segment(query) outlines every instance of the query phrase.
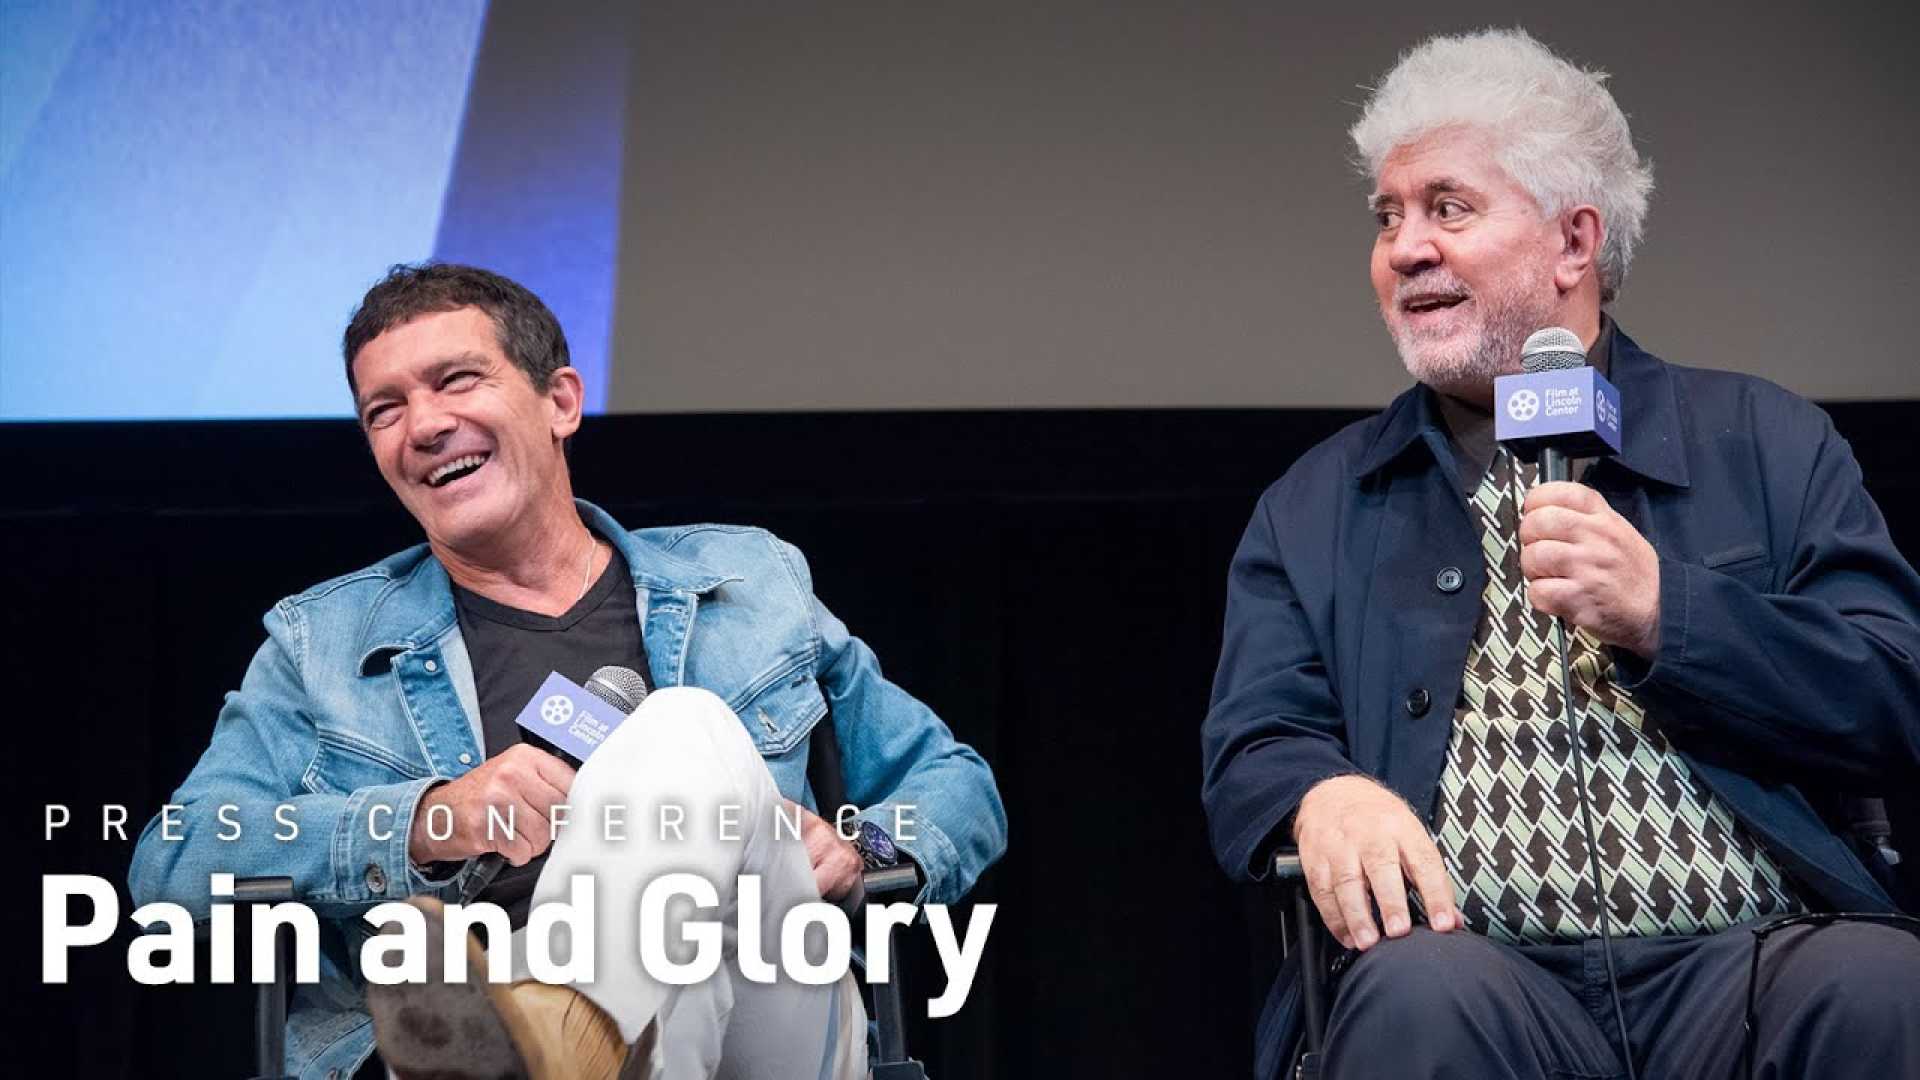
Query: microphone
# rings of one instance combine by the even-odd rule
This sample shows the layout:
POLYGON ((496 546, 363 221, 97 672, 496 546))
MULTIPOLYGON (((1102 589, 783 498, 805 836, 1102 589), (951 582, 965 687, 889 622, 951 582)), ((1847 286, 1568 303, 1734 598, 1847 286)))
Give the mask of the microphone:
POLYGON ((1497 377, 1494 388, 1496 439, 1522 460, 1540 462, 1542 482, 1569 480, 1569 459, 1619 453, 1621 442, 1620 393, 1598 371, 1588 365, 1579 338, 1566 328, 1549 327, 1530 334, 1522 348, 1522 374, 1497 377))
MULTIPOLYGON (((1522 347, 1522 374, 1497 377, 1494 390, 1497 440, 1523 460, 1539 460, 1541 482, 1570 480, 1570 458, 1618 454, 1621 444, 1621 411, 1619 391, 1587 363, 1579 337, 1563 327, 1550 327, 1531 333, 1522 347)), ((1619 1031, 1626 1032, 1613 953, 1607 891, 1593 821, 1579 720, 1577 716, 1565 619, 1555 616, 1552 623, 1560 677, 1562 719, 1566 724, 1581 821, 1598 909, 1598 919, 1608 986, 1619 1031)), ((1631 1043, 1624 1046, 1629 1079, 1635 1078, 1631 1043)))
MULTIPOLYGON (((632 669, 618 665, 605 665, 595 671, 583 687, 577 687, 557 672, 550 675, 519 715, 518 723, 554 743, 563 757, 578 767, 619 724, 639 708, 649 692, 645 679, 632 669), (572 693, 575 689, 617 710, 619 718, 609 722, 597 720, 572 693), (563 727, 565 732, 543 731, 545 726, 563 727)), ((461 893, 461 905, 473 903, 506 865, 505 856, 491 851, 479 857, 461 893)))
POLYGON ((590 677, 584 688, 590 694, 619 710, 623 716, 629 715, 640 706, 648 695, 649 689, 644 678, 636 671, 620 665, 607 665, 596 670, 590 677))

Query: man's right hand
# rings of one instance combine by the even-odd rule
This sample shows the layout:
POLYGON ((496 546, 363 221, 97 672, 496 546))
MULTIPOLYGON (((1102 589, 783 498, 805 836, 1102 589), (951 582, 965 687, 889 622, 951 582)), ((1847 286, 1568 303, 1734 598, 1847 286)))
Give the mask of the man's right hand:
MULTIPOLYGON (((416 808, 409 836, 409 858, 417 865, 465 859, 496 851, 514 866, 521 866, 546 851, 552 841, 552 827, 548 817, 552 807, 566 802, 576 771, 558 757, 523 742, 482 763, 461 777, 429 789, 416 808), (430 809, 440 804, 452 812, 452 834, 441 841, 429 836, 430 809), (510 840, 502 827, 488 835, 488 809, 491 805, 503 819, 512 807, 514 835, 510 840)), ((446 813, 431 815, 445 822, 446 813)))
POLYGON ((1380 940, 1371 905, 1377 902, 1387 937, 1404 937, 1412 928, 1406 885, 1410 881, 1419 894, 1432 930, 1449 931, 1460 925, 1451 882, 1436 846, 1417 817, 1400 797, 1366 776, 1348 775, 1323 780, 1309 790, 1296 812, 1293 832, 1311 897, 1331 934, 1345 947, 1364 951, 1380 940))

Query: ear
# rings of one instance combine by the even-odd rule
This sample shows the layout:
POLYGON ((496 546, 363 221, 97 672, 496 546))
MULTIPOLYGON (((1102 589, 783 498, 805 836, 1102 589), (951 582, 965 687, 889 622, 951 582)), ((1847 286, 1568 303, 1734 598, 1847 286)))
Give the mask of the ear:
POLYGON ((569 365, 556 370, 550 375, 546 393, 553 405, 554 410, 551 422, 551 434, 554 441, 561 442, 575 433, 580 426, 584 408, 584 383, 578 371, 569 365))
POLYGON ((1571 292, 1590 276, 1597 282, 1597 258, 1606 233, 1598 208, 1583 204, 1560 214, 1560 232, 1563 246, 1555 270, 1555 284, 1562 293, 1571 292))

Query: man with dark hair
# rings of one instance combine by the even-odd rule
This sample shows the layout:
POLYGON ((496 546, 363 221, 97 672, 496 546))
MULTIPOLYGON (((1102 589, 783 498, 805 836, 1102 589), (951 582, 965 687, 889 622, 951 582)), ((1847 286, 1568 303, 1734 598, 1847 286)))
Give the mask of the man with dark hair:
POLYGON ((500 347, 508 359, 524 373, 537 391, 546 392, 552 374, 571 364, 567 342, 556 318, 537 296, 518 283, 484 269, 456 264, 435 263, 416 266, 397 265, 365 295, 343 334, 343 356, 349 389, 357 397, 359 391, 353 361, 364 347, 390 328, 427 314, 473 308, 488 316, 496 327, 500 347))
MULTIPOLYGON (((1231 566, 1223 650, 1203 734, 1204 798, 1217 859, 1236 878, 1263 877, 1278 846, 1295 844, 1319 917, 1346 950, 1326 1031, 1322 1076, 1586 1077, 1719 1078, 1750 1076, 1920 1077, 1920 938, 1882 918, 1789 924, 1771 935, 1758 963, 1755 925, 1799 912, 1895 913, 1892 875, 1880 852, 1846 837, 1843 801, 1909 784, 1920 762, 1920 581, 1894 547, 1846 444, 1819 409, 1758 378, 1666 364, 1640 348, 1608 315, 1640 237, 1652 178, 1600 77, 1568 63, 1519 30, 1424 41, 1376 88, 1352 134, 1373 189, 1372 283, 1386 327, 1419 386, 1305 454, 1262 498, 1231 566), (1576 482, 1544 482, 1495 442, 1494 378, 1519 371, 1522 342, 1546 327, 1565 327, 1620 391, 1625 415, 1622 453, 1581 467, 1576 482), (1552 618, 1571 636, 1571 704, 1564 700, 1552 618)), ((1260 1075, 1278 1075, 1289 1056, 1300 995, 1291 969, 1277 982, 1260 1026, 1260 1075)))
MULTIPOLYGON (((764 894, 761 940, 778 941, 784 913, 799 903, 847 900, 866 869, 908 860, 919 872, 921 902, 956 901, 1005 847, 1005 818, 990 769, 925 706, 881 675, 874 655, 816 599, 799 551, 760 529, 711 525, 629 530, 573 494, 563 447, 581 423, 583 387, 555 318, 534 294, 501 276, 465 266, 398 267, 368 293, 344 335, 344 360, 358 415, 380 473, 426 534, 426 543, 282 601, 264 618, 269 637, 220 714, 210 746, 172 800, 189 820, 229 803, 248 826, 230 843, 209 826, 172 839, 158 817, 141 837, 130 878, 136 898, 172 900, 205 917, 212 874, 291 875, 301 898, 328 919, 321 985, 299 987, 289 1019, 288 1067, 308 1080, 352 1075, 369 1064, 376 1035, 386 1064, 400 1077, 865 1076, 865 1015, 850 976, 828 986, 740 977, 729 932, 723 970, 696 986, 666 985, 638 964, 636 904, 643 886, 670 871, 699 873, 729 914, 742 907, 735 884, 753 877, 764 894), (448 931, 442 904, 485 882, 478 895, 510 913, 513 984, 480 983, 485 955, 468 939, 470 981, 365 989, 357 957, 374 904, 405 899, 426 922, 436 969, 448 931), (516 719, 553 672, 580 683, 607 664, 642 673, 654 693, 578 768, 523 733, 516 719), (595 975, 561 987, 530 979, 522 934, 531 909, 571 894, 576 874, 593 879, 598 908, 595 975), (819 816, 808 781, 811 731, 832 724, 847 798, 860 809, 843 832, 819 816), (800 803, 798 835, 783 835, 778 820, 800 803), (276 812, 290 812, 297 833, 276 837, 276 812), (511 865, 486 881, 490 855, 511 865)), ((671 948, 693 913, 675 910, 664 929, 671 948)))

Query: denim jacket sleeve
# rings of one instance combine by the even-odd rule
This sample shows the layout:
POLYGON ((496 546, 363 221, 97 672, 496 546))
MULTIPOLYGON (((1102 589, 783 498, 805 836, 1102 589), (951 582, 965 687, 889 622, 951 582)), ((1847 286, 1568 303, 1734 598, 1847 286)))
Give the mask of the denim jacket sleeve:
POLYGON ((1236 880, 1263 879, 1274 835, 1314 784, 1329 777, 1358 771, 1348 756, 1340 704, 1307 611, 1294 584, 1280 541, 1281 525, 1275 519, 1288 502, 1286 477, 1262 496, 1230 566, 1223 645, 1208 712, 1202 728, 1202 796, 1215 855, 1225 871, 1236 880))
POLYGON ((292 877, 296 895, 322 915, 347 916, 376 903, 438 887, 411 866, 406 845, 415 808, 433 778, 367 787, 344 794, 310 789, 304 781, 320 749, 306 691, 307 637, 300 607, 284 600, 263 618, 269 636, 255 655, 238 691, 229 693, 217 719, 209 747, 169 802, 180 807, 176 840, 164 837, 161 814, 148 823, 136 846, 128 881, 135 903, 163 900, 184 905, 197 920, 209 917, 211 874, 292 877), (217 814, 228 804, 240 835, 229 841, 217 814), (288 827, 276 820, 276 811, 294 824, 288 827))
POLYGON ((1698 746, 1729 744, 1786 765, 1794 774, 1818 773, 1863 795, 1884 793, 1920 769, 1920 578, 1896 549, 1846 442, 1820 413, 1813 424, 1804 415, 1776 417, 1762 429, 1776 436, 1770 460, 1763 460, 1764 501, 1782 521, 1778 577, 1760 589, 1717 570, 1663 556, 1660 563, 1660 641, 1652 663, 1616 652, 1626 687, 1669 706, 1677 737, 1698 746), (1786 437, 1795 430, 1819 432, 1818 439, 1786 437))
POLYGON ((861 808, 857 816, 886 830, 920 868, 926 881, 915 903, 952 903, 967 894, 983 871, 1005 851, 1007 830, 1005 813, 992 770, 976 751, 958 739, 931 709, 882 675, 875 653, 813 596, 810 572, 799 550, 781 541, 782 549, 810 603, 819 649, 814 672, 827 698, 842 756, 847 799, 861 808), (901 809, 909 826, 904 837, 896 828, 896 811, 901 809))

